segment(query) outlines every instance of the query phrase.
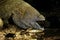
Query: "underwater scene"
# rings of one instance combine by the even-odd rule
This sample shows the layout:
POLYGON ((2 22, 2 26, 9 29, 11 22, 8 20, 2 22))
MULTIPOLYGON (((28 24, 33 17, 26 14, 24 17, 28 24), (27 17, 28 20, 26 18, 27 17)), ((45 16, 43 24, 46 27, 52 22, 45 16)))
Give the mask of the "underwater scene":
POLYGON ((0 40, 60 40, 60 1, 58 0, 0 0, 0 40))

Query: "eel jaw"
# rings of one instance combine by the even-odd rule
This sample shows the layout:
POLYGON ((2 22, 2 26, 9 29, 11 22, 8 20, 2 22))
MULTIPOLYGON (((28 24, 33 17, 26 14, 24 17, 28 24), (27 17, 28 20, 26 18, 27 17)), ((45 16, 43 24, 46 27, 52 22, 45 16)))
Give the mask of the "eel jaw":
POLYGON ((37 18, 37 21, 45 21, 45 17, 43 15, 39 15, 37 18))
POLYGON ((44 30, 44 28, 43 28, 36 22, 31 22, 32 27, 37 30, 44 30))

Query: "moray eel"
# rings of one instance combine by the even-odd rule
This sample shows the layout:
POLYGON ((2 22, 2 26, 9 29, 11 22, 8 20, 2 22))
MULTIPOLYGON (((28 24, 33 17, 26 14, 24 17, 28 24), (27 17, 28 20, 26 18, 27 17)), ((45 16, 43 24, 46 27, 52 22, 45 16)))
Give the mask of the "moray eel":
POLYGON ((28 28, 41 29, 43 30, 45 28, 41 28, 41 26, 35 21, 44 21, 45 19, 45 17, 41 14, 33 7, 29 4, 23 0, 0 0, 0 16, 4 21, 4 23, 8 24, 8 19, 11 17, 12 17, 13 22, 18 26, 21 28, 26 29, 28 28), (12 15, 13 16, 11 16, 11 15, 12 15))

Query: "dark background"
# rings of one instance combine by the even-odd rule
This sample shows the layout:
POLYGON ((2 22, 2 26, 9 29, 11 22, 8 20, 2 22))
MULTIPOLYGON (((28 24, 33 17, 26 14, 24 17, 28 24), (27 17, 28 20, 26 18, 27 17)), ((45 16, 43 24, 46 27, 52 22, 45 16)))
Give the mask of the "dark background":
MULTIPOLYGON (((39 12, 44 12, 40 14, 43 14, 46 18, 46 19, 48 22, 50 26, 49 25, 48 27, 52 28, 50 27, 55 28, 59 28, 60 27, 59 23, 60 25, 60 1, 56 0, 24 0, 27 2, 37 9, 39 12)), ((47 27, 47 26, 46 26, 46 27, 47 27)))
POLYGON ((40 12, 40 13, 44 15, 46 19, 43 23, 43 25, 45 28, 45 33, 48 35, 54 35, 52 34, 58 35, 56 34, 60 35, 59 31, 60 33, 60 1, 58 0, 25 0, 26 2, 30 4, 40 12))

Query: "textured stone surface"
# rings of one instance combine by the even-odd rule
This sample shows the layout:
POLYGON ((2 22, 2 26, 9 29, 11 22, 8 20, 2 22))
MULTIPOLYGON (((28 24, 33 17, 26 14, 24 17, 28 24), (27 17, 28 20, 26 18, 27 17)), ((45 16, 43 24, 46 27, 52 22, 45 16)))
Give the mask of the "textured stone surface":
POLYGON ((39 39, 43 39, 43 37, 41 38, 42 35, 44 35, 43 31, 42 30, 40 31, 39 30, 36 31, 35 29, 35 32, 31 32, 31 31, 34 31, 34 30, 29 29, 25 31, 17 28, 16 28, 16 26, 13 25, 9 25, 9 27, 3 30, 0 31, 0 40, 37 40, 38 37, 39 39), (31 30, 31 31, 30 31, 31 30), (30 31, 30 32, 29 31, 30 31))

